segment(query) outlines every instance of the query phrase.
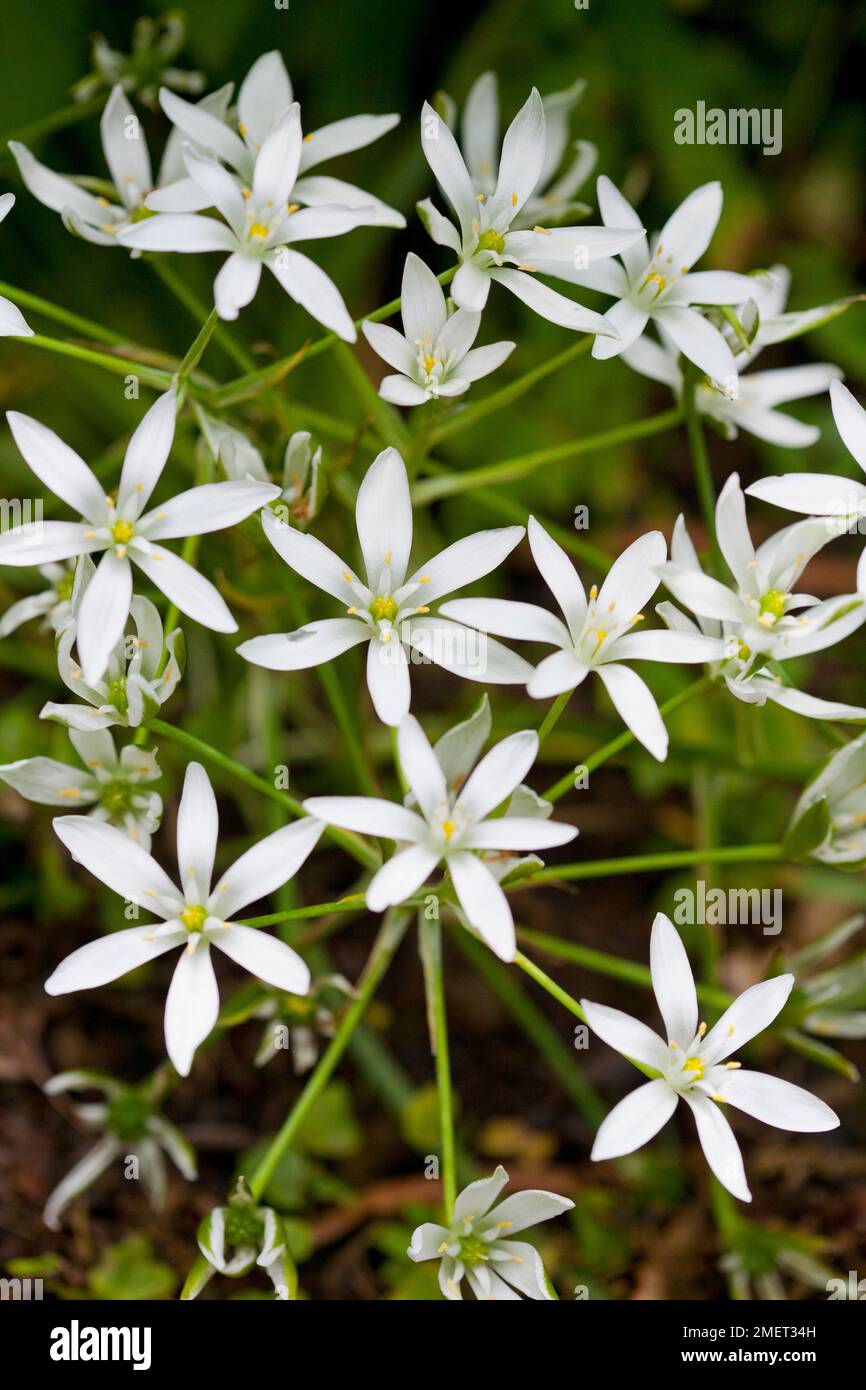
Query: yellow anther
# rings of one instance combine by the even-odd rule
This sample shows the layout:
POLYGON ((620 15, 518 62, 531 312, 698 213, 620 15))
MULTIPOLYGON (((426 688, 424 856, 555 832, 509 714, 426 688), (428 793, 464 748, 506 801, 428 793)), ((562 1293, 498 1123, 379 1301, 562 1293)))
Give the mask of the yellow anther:
POLYGON ((609 601, 607 612, 612 613, 616 606, 616 599, 609 601))
POLYGON ((344 571, 342 576, 346 581, 350 583, 354 582, 353 577, 350 572, 344 571))
POLYGON ((80 794, 80 789, 73 787, 63 788, 58 789, 58 795, 64 798, 71 799, 76 799, 80 794))
POLYGON ((249 200, 251 196, 251 190, 247 188, 242 189, 242 196, 244 200, 249 200))
POLYGON ((386 553, 384 557, 384 563, 388 565, 392 563, 393 556, 393 552, 389 549, 386 553))
POLYGON ((734 1027, 732 1024, 728 1026, 727 1035, 729 1037, 733 1036, 734 1032, 734 1027))
POLYGON ((180 919, 186 928, 191 932, 201 932, 208 914, 206 908, 200 904, 188 906, 180 915, 180 919))
POLYGON ((304 136, 304 142, 307 143, 311 141, 313 137, 313 133, 309 133, 304 136))
POLYGON ((298 211, 301 205, 297 203, 289 203, 287 206, 287 213, 291 215, 298 211))
POLYGON ((699 1026, 698 1032, 698 1036, 702 1038, 706 1034, 707 1030, 707 1026, 706 1022, 701 1022, 699 1026))
POLYGON ((110 201, 103 196, 98 196, 97 201, 101 206, 106 207, 111 206, 110 201))
POLYGON ((454 822, 447 820, 442 823, 442 830, 446 843, 449 843, 456 830, 456 826, 454 822))
POLYGON ((512 193, 511 197, 511 201, 512 207, 516 207, 519 201, 518 193, 512 193))
POLYGON ((730 1061, 725 1064, 726 1068, 730 1070, 740 1069, 742 1065, 739 1061, 730 1061))
POLYGON ((430 612, 429 606, 419 605, 415 610, 416 614, 426 614, 430 612))
POLYGON ((718 1103, 726 1103, 726 1098, 719 1093, 712 1094, 712 1100, 718 1103))
POLYGON ((592 584, 590 591, 590 599, 594 601, 597 599, 598 593, 598 585, 592 584))
POLYGON ((243 122, 239 122, 238 128, 239 132, 242 137, 246 137, 247 133, 247 129, 243 122))
POLYGON ((633 615, 629 622, 631 626, 633 626, 640 622, 644 620, 644 616, 641 612, 637 614, 633 615))
POLYGON ((541 226, 537 225, 533 227, 533 232, 544 235, 552 235, 552 230, 541 226))
POLYGON ((269 229, 265 224, 256 222, 252 224, 250 228, 249 235, 259 239, 265 239, 269 234, 269 229))
POLYGON ((356 606, 349 606, 346 611, 348 615, 353 616, 357 614, 358 610, 356 606))
POLYGON ((421 584, 425 584, 430 582, 429 576, 420 576, 417 582, 421 584))
POLYGON ((425 372, 429 374, 433 371, 436 365, 436 359, 433 355, 428 355, 423 358, 423 364, 425 372))

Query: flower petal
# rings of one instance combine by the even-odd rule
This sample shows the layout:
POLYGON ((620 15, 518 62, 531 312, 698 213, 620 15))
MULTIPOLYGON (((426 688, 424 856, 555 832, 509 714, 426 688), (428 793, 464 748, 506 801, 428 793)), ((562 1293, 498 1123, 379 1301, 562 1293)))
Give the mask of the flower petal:
POLYGON ((582 999, 581 1004, 591 1029, 605 1042, 623 1055, 659 1070, 666 1069, 669 1059, 669 1051, 665 1042, 645 1024, 620 1010, 582 999))
POLYGON ((527 684, 527 692, 534 699, 548 698, 577 687, 589 673, 590 668, 576 657, 572 650, 555 652, 542 660, 530 677, 527 684))
POLYGON ((866 412, 847 387, 838 381, 832 383, 830 387, 831 405, 837 430, 846 447, 863 470, 866 471, 866 412))
POLYGON ((139 567, 179 610, 208 628, 221 632, 233 632, 237 630, 237 624, 217 589, 187 562, 161 546, 154 544, 145 552, 137 547, 132 555, 139 567))
POLYGON ((278 281, 293 300, 302 306, 313 318, 347 342, 355 342, 357 334, 341 294, 330 277, 306 256, 287 247, 281 247, 268 255, 266 262, 278 281))
POLYGON ((352 585, 355 579, 354 574, 339 557, 315 537, 291 527, 268 510, 261 515, 263 528, 270 542, 287 564, 312 584, 349 606, 356 604, 357 595, 352 585))
POLYGON ((96 525, 103 525, 108 513, 105 490, 85 462, 51 430, 34 419, 19 412, 8 411, 7 419, 18 449, 37 478, 76 512, 96 525))
POLYGON ((118 243, 137 250, 159 252, 173 252, 191 254, 214 251, 236 251, 237 240, 229 227, 213 218, 192 213, 158 213, 144 221, 123 228, 117 235, 118 243))
POLYGON ((85 816, 57 817, 53 822, 54 830, 75 860, 120 896, 166 918, 174 915, 183 896, 150 854, 135 844, 125 832, 115 827, 97 822, 85 816))
POLYGON ((420 815, 396 803, 369 797, 332 797, 308 797, 303 804, 306 813, 327 823, 364 834, 402 841, 415 842, 425 840, 428 826, 420 815))
POLYGON ((439 598, 479 579, 497 567, 519 542, 525 533, 522 526, 509 526, 474 533, 450 545, 410 576, 408 583, 420 584, 420 594, 425 604, 430 604, 439 598))
MULTIPOLYGON (((62 961, 45 983, 46 992, 53 996, 104 985, 153 960, 183 942, 187 934, 179 927, 177 932, 156 938, 153 927, 136 926, 98 938, 73 952, 62 961)), ((124 832, 117 831, 118 835, 132 843, 124 832)))
POLYGON ((444 772, 421 726, 413 716, 407 715, 400 723, 397 736, 398 755, 402 771, 425 817, 429 820, 447 803, 448 795, 444 772))
POLYGON ((751 1201, 751 1194, 749 1190, 738 1143, 728 1122, 718 1105, 702 1094, 693 1090, 683 1092, 683 1097, 692 1110, 697 1125, 698 1135, 704 1154, 712 1171, 721 1184, 741 1201, 751 1201))
POLYGON ((430 168, 457 215, 464 235, 471 235, 472 220, 477 216, 477 206, 473 184, 456 140, 445 122, 426 101, 422 107, 421 122, 422 150, 430 168))
POLYGON ((715 382, 724 385, 737 378, 737 370, 733 355, 721 333, 695 309, 674 305, 664 305, 655 312, 654 317, 684 355, 698 366, 715 382))
POLYGON ((148 540, 159 540, 202 535, 234 526, 265 506, 281 494, 275 484, 247 480, 231 480, 195 486, 175 496, 142 519, 142 529, 148 540))
POLYGON ((356 523, 369 585, 375 592, 384 568, 390 570, 393 590, 402 585, 408 563, 413 534, 412 507, 405 464, 395 448, 387 448, 381 452, 367 471, 359 489, 356 505, 356 523))
POLYGON ((573 1208, 574 1201, 548 1191, 537 1189, 524 1189, 509 1196, 487 1213, 480 1225, 486 1231, 490 1225, 502 1226, 502 1238, 510 1240, 512 1235, 556 1217, 573 1208))
POLYGON ((537 850, 560 846, 573 840, 578 832, 576 827, 556 822, 535 818, 507 815, 492 818, 472 827, 461 836, 461 847, 469 849, 502 850, 537 850))
POLYGON ((369 641, 366 671, 368 690, 378 718, 386 725, 397 727, 410 710, 411 688, 408 659, 402 643, 395 634, 390 642, 369 641))
POLYGON ((612 1109, 599 1127, 591 1153, 592 1160, 599 1161, 621 1157, 638 1149, 651 1140, 671 1117, 676 1109, 678 1095, 662 1079, 656 1079, 645 1084, 630 1093, 612 1109))
POLYGON ((563 549, 546 531, 534 517, 530 517, 528 524, 528 538, 533 557, 541 575, 560 607, 573 640, 577 640, 582 630, 587 610, 585 591, 572 561, 563 549))
POLYGON ((107 550, 103 555, 90 582, 84 591, 78 614, 76 633, 76 643, 86 684, 93 685, 103 677, 112 653, 123 635, 132 599, 132 568, 127 557, 118 558, 114 550, 107 550))
POLYGON ((220 318, 226 321, 233 321, 238 318, 240 309, 245 307, 253 300, 259 285, 261 274, 261 260, 235 251, 223 264, 214 281, 214 300, 220 318))
POLYGON ((538 735, 532 730, 524 730, 511 735, 494 746, 483 758, 468 778, 455 803, 455 810, 472 822, 481 821, 505 800, 524 779, 534 762, 538 752, 538 735))
POLYGON ((544 642, 560 647, 570 646, 570 636, 562 621, 538 605, 503 599, 469 599, 452 600, 442 605, 439 611, 444 617, 451 618, 480 631, 511 639, 544 642))
POLYGON ((118 491, 117 510, 124 519, 135 521, 142 513, 165 467, 174 439, 177 402, 175 390, 169 390, 159 397, 142 418, 131 438, 126 450, 118 491))
POLYGON ((219 818, 216 797, 205 769, 197 761, 187 765, 177 819, 177 854, 180 885, 187 902, 203 904, 210 893, 214 861, 218 838, 219 818))
POLYGON ((677 1043, 680 1048, 688 1047, 695 1035, 698 1025, 698 1004, 693 976, 686 951, 680 936, 670 919, 662 913, 657 913, 652 927, 650 946, 650 966, 654 993, 664 1022, 668 1040, 677 1043))
POLYGON ((654 697, 645 682, 629 667, 613 663, 599 665, 597 670, 620 716, 636 738, 659 762, 666 759, 668 748, 668 735, 654 697))
POLYGON ((424 845, 413 845, 408 848, 400 850, 377 871, 367 888, 366 897, 367 906, 371 911, 381 912, 404 901, 415 893, 427 879, 440 860, 440 854, 424 845))
POLYGON ((798 1132, 823 1132, 839 1126, 839 1118, 829 1106, 805 1089, 773 1076, 748 1070, 738 1070, 729 1072, 719 1088, 726 1101, 758 1120, 781 1129, 798 1132))
POLYGON ((104 155, 117 191, 125 206, 131 208, 139 204, 152 185, 153 181, 147 143, 140 123, 120 84, 116 84, 112 89, 100 120, 100 132, 104 155))
POLYGON ((216 1023, 219 1011, 218 988, 207 943, 201 943, 195 950, 185 949, 182 953, 174 972, 166 1000, 165 1015, 165 1041, 169 1058, 180 1075, 185 1076, 189 1074, 196 1049, 212 1030, 216 1023))
POLYGON ((296 995, 306 995, 310 990, 310 970, 299 955, 286 944, 262 931, 235 923, 227 925, 227 929, 214 939, 213 944, 254 976, 277 988, 296 995))
POLYGON ((236 649, 239 655, 253 664, 273 670, 299 670, 326 663, 348 650, 370 639, 370 631, 366 624, 355 618, 338 618, 316 621, 290 633, 262 635, 243 642, 236 649))
POLYGON ((550 287, 530 274, 506 267, 492 270, 490 275, 530 308, 547 320, 574 331, 596 334, 605 334, 616 337, 616 331, 609 323, 606 317, 588 309, 550 287))
POLYGON ((509 1180, 508 1174, 502 1165, 498 1165, 493 1174, 489 1177, 473 1181, 462 1190, 455 1201, 454 1210, 454 1220, 455 1224, 467 1221, 474 1222, 486 1215, 509 1180))
POLYGON ((227 920, 248 904, 269 895, 294 877, 316 846, 324 828, 323 821, 306 816, 267 836, 249 849, 221 876, 208 903, 209 911, 222 920, 227 920))
POLYGON ((501 887, 485 864, 471 852, 457 852, 448 855, 446 861, 458 899, 468 922, 497 956, 507 963, 513 962, 516 946, 514 925, 508 901, 501 887))
POLYGON ((699 1053, 706 1066, 722 1061, 768 1027, 782 1010, 788 999, 794 984, 794 975, 784 974, 756 984, 747 989, 730 1005, 704 1039, 699 1053))

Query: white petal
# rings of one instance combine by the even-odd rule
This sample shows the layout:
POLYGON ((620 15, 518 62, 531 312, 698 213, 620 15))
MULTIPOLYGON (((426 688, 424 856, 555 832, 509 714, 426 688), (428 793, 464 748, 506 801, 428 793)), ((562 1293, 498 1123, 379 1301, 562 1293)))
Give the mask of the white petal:
POLYGON ((220 158, 237 170, 243 170, 248 162, 247 150, 241 138, 225 122, 198 103, 191 103, 178 96, 167 88, 162 87, 159 92, 160 103, 165 113, 193 144, 220 158))
POLYGON ((429 820, 447 803, 448 795, 444 772, 421 726, 413 716, 407 715, 400 723, 397 738, 398 754, 403 773, 425 817, 429 820))
POLYGON ((613 563, 601 587, 597 600, 597 612, 603 616, 608 610, 614 611, 621 622, 641 612, 658 587, 659 580, 655 570, 666 561, 667 548, 663 533, 654 530, 640 537, 626 548, 613 563))
POLYGON ((747 619, 746 610, 736 594, 713 578, 693 571, 677 564, 667 563, 662 568, 662 581, 674 597, 697 614, 707 618, 741 624, 747 619))
POLYGON ((698 1136, 708 1164, 720 1183, 737 1198, 744 1201, 752 1201, 746 1178, 739 1146, 728 1122, 719 1106, 705 1096, 695 1091, 687 1091, 682 1094, 693 1111, 698 1131, 698 1136))
POLYGON ((379 454, 367 472, 359 489, 356 505, 356 523, 369 585, 375 590, 384 567, 390 567, 394 590, 403 583, 412 543, 412 507, 405 464, 395 448, 387 448, 379 454))
MULTIPOLYGON (((244 240, 246 228, 245 202, 238 182, 222 165, 212 158, 195 154, 189 147, 184 147, 184 164, 193 184, 204 196, 206 208, 215 207, 221 214, 239 240, 244 240)), ((148 201, 148 206, 159 208, 158 203, 168 201, 154 199, 148 201)), ((189 210, 175 206, 164 209, 174 211, 189 210)), ((176 193, 172 201, 177 204, 178 198, 176 193)))
POLYGON ((490 1224, 502 1226, 502 1237, 507 1240, 519 1232, 561 1215, 572 1208, 575 1204, 569 1199, 548 1191, 537 1189, 525 1189, 509 1196, 487 1213, 482 1223, 482 1229, 488 1229, 490 1224))
POLYGON ((676 283, 676 292, 687 296, 687 302, 691 304, 710 305, 741 305, 758 294, 760 289, 760 281, 757 277, 722 271, 708 271, 682 275, 676 283))
POLYGON ((392 404, 407 407, 412 407, 425 404, 429 398, 427 390, 405 376, 399 375, 388 375, 382 379, 379 385, 379 393, 382 398, 392 404))
POLYGON ((402 374, 410 377, 416 367, 416 351, 402 334, 387 325, 369 322, 362 323, 362 332, 370 345, 380 358, 402 374))
POLYGON ((355 575, 338 556, 315 537, 297 530, 280 521, 272 512, 264 511, 262 518, 263 528, 270 542, 288 565, 308 581, 349 606, 355 604, 357 596, 352 586, 355 575))
POLYGON ((439 861, 441 855, 424 845, 414 845, 398 852, 379 869, 368 886, 366 896, 367 905, 371 911, 380 912, 403 901, 414 894, 426 880, 439 861))
POLYGON ((532 275, 511 268, 493 269, 491 276, 542 317, 560 326, 579 332, 616 336, 616 332, 604 316, 588 309, 553 289, 532 275))
POLYGON ((533 730, 524 730, 508 736, 490 750, 470 775, 455 803, 455 809, 469 820, 475 822, 482 820, 504 801, 523 780, 534 762, 538 751, 538 736, 533 730))
POLYGON ((253 299, 259 286, 261 271, 261 260, 236 252, 226 260, 218 273, 214 282, 214 300, 220 318, 227 321, 232 321, 238 318, 240 309, 246 307, 253 299))
POLYGON ((165 1017, 165 1041, 169 1058, 181 1076, 189 1075, 196 1048, 209 1035, 216 1023, 219 1011, 219 1000, 217 984, 207 943, 200 943, 195 951, 183 950, 174 972, 166 1000, 165 1017))
POLYGON ((27 799, 38 804, 51 805, 62 805, 68 808, 70 804, 87 805, 99 798, 99 792, 93 774, 47 757, 23 759, 0 766, 0 778, 27 799))
POLYGON ((843 442, 862 469, 866 470, 866 413, 849 390, 840 382, 833 382, 830 387, 831 403, 836 427, 843 442))
POLYGON ((488 1212, 509 1180, 507 1171, 499 1164, 491 1177, 475 1180, 461 1191, 456 1200, 454 1208, 454 1223, 461 1223, 468 1220, 474 1222, 488 1212))
POLYGON ((695 1035, 698 1025, 698 1005, 693 976, 686 951, 679 934, 669 918, 662 913, 657 913, 652 927, 650 946, 650 966, 654 993, 664 1022, 668 1040, 676 1043, 682 1048, 687 1047, 695 1035))
POLYGON ((461 263, 451 285, 451 293, 455 304, 465 311, 480 314, 487 302, 490 286, 490 275, 475 263, 467 260, 461 263))
POLYGON ((716 530, 720 549, 741 590, 748 592, 754 592, 755 552, 747 522, 745 500, 736 474, 731 474, 719 496, 716 508, 716 530))
POLYGON ((460 128, 461 144, 465 153, 467 165, 476 184, 480 184, 485 192, 493 189, 498 164, 499 142, 499 110, 497 75, 489 71, 481 74, 473 83, 467 95, 463 110, 460 128))
POLYGON ((706 1036, 700 1048, 701 1059, 708 1065, 722 1061, 747 1043, 770 1025, 785 1005, 793 987, 794 975, 785 974, 751 986, 733 1002, 706 1036))
POLYGON ((456 542, 446 548, 410 577, 409 582, 420 584, 419 599, 427 604, 486 575, 496 568, 521 540, 525 529, 519 526, 508 526, 475 533, 456 542))
POLYGON ((370 630, 362 621, 352 618, 319 620, 291 633, 265 635, 247 640, 236 648, 239 655, 253 664, 273 670, 299 670, 326 663, 348 650, 370 639, 370 630))
POLYGON ((199 485, 179 494, 142 519, 142 530, 149 541, 201 535, 224 529, 237 524, 265 506, 280 494, 276 485, 248 480, 232 480, 199 485))
POLYGON ((379 139, 399 123, 399 115, 391 113, 380 115, 364 114, 335 121, 314 131, 305 142, 301 168, 307 169, 327 160, 365 147, 379 139))
MULTIPOLYGON (((610 179, 602 175, 597 179, 597 192, 599 208, 604 224, 609 227, 631 228, 636 230, 642 227, 640 218, 633 208, 610 179)), ((646 269, 649 259, 645 235, 641 240, 626 248, 620 253, 623 262, 630 277, 635 278, 646 269)))
POLYGON ((165 917, 172 915, 182 896, 151 855, 135 844, 125 832, 115 827, 97 822, 85 816, 68 816, 54 819, 53 825, 56 833, 77 862, 122 897, 165 917))
POLYGON ((220 879, 208 904, 209 910, 222 920, 227 920, 249 903, 265 897, 293 878, 317 844, 324 827, 322 821, 306 816, 270 834, 243 854, 220 879))
POLYGON ((736 378, 736 365, 730 349, 719 331, 695 309, 675 305, 664 306, 656 311, 654 316, 682 353, 704 371, 713 380, 723 385, 736 378))
POLYGON ((30 192, 44 205, 61 214, 67 209, 72 210, 87 223, 97 226, 111 219, 111 210, 103 206, 97 198, 72 180, 56 174, 38 161, 26 147, 15 141, 9 141, 9 148, 15 158, 23 181, 30 192))
POLYGON ((177 404, 176 394, 172 389, 160 396, 143 417, 132 436, 126 450, 118 491, 117 510, 123 518, 134 521, 141 515, 163 471, 173 444, 177 404))
POLYGON ((98 525, 103 524, 107 515, 106 492, 85 462, 51 430, 30 417, 15 411, 8 411, 7 419, 18 449, 37 478, 76 512, 98 525))
POLYGON ((427 265, 416 255, 410 252, 405 259, 401 291, 401 314, 406 338, 409 344, 415 344, 429 337, 434 341, 446 325, 447 315, 445 297, 436 277, 427 265))
POLYGON ((178 609, 204 626, 219 632, 235 632, 237 625, 224 601, 214 586, 185 561, 159 545, 153 544, 147 553, 136 547, 133 556, 138 566, 178 609))
POLYGON ((253 201, 255 206, 270 206, 281 208, 287 205, 299 168, 303 138, 301 129, 300 108, 296 102, 278 117, 262 144, 255 161, 253 188, 253 201))
POLYGON ((100 130, 103 150, 114 184, 124 204, 128 207, 135 207, 150 189, 153 182, 150 160, 144 132, 132 106, 118 83, 113 87, 100 119, 100 130))
MULTIPOLYGON (((499 368, 511 354, 517 344, 507 341, 503 341, 471 350, 460 360, 459 367, 461 379, 473 382, 490 374, 499 368)), ((452 316, 451 323, 463 311, 458 311, 452 316)))
MULTIPOLYGON (((138 926, 109 934, 90 942, 64 959, 45 983, 46 992, 52 996, 102 986, 155 959, 182 942, 186 934, 183 930, 161 937, 154 937, 154 928, 138 926)), ((126 833, 118 831, 118 835, 132 843, 126 833)))
POLYGON ((507 963, 513 961, 516 947, 514 925, 508 901, 499 884, 484 863, 472 853, 458 852, 448 855, 446 861, 458 899, 469 923, 498 957, 507 963))
POLYGON ((425 102, 422 110, 421 119, 422 151, 433 173, 457 215, 465 235, 470 233, 473 219, 477 214, 477 206, 473 184, 456 141, 444 120, 425 102))
POLYGON ((478 630, 511 639, 546 642, 556 646, 570 646, 569 633, 561 621, 546 610, 536 605, 504 599, 470 599, 454 599, 441 606, 440 613, 445 617, 454 619, 478 630))
POLYGON ((534 87, 528 98, 506 131, 503 141, 496 189, 488 208, 491 221, 504 212, 511 218, 516 216, 537 185, 543 167, 545 154, 545 115, 539 92, 534 87))
POLYGON ((806 1090, 773 1076, 747 1070, 731 1071, 720 1085, 720 1090, 727 1102, 762 1122, 786 1130, 798 1132, 821 1132, 838 1127, 840 1122, 834 1111, 821 1100, 806 1090))
POLYGON ((370 797, 312 797, 303 802, 304 809, 309 815, 345 829, 354 830, 364 834, 397 840, 414 842, 427 839, 427 823, 416 813, 396 803, 370 797))
MULTIPOLYGON (((501 1242, 491 1257, 495 1262, 491 1267, 492 1274, 498 1277, 497 1289, 504 1281, 525 1297, 537 1301, 551 1301, 553 1297, 550 1291, 540 1254, 537 1249, 527 1242, 514 1241, 507 1239, 501 1242), (509 1252, 500 1259, 500 1252, 509 1252)), ((495 1297, 502 1297, 498 1292, 495 1297)))
POLYGON ((677 1094, 662 1079, 656 1079, 637 1088, 616 1105, 599 1127, 590 1156, 595 1161, 617 1158, 633 1152, 651 1140, 671 1117, 677 1105, 677 1094))
POLYGON ((659 235, 658 243, 663 246, 665 256, 670 255, 678 269, 684 266, 691 268, 706 250, 720 218, 722 206, 722 188, 717 180, 702 186, 692 192, 668 219, 659 235))
POLYGON ((416 204, 416 209, 425 228, 436 244, 445 246, 459 254, 461 247, 460 235, 454 225, 437 210, 429 198, 416 204))
POLYGON ((248 138, 258 145, 262 143, 274 123, 292 102, 292 85, 281 54, 275 49, 261 55, 254 63, 245 77, 238 94, 238 116, 248 138))
POLYGON ((89 524, 51 521, 40 521, 35 518, 0 534, 0 564, 21 567, 43 564, 72 558, 106 548, 106 539, 97 539, 89 524))
POLYGON ((401 620, 401 636, 403 641, 429 659, 462 678, 493 684, 523 684, 531 677, 532 667, 524 659, 492 638, 439 616, 414 616, 410 619, 401 620))
POLYGON ((233 252, 236 248, 236 239, 228 226, 209 217, 188 213, 159 213, 145 220, 124 228, 117 234, 117 241, 124 246, 144 251, 190 253, 221 251, 233 252))
POLYGON ((531 676, 527 684, 527 692, 533 698, 538 699, 549 698, 575 688, 583 681, 591 669, 577 658, 571 650, 552 653, 541 661, 531 676))
POLYGON ((409 1258, 416 1262, 441 1258, 440 1247, 448 1242, 449 1233, 446 1227, 431 1223, 425 1223, 414 1230, 407 1253, 409 1258))
POLYGON ((667 757, 668 736, 655 699, 645 682, 627 666, 611 663, 598 666, 598 672, 620 716, 637 739, 657 760, 662 761, 667 757))
POLYGON ((106 1134, 68 1172, 47 1199, 43 1213, 43 1221, 53 1231, 60 1230, 60 1216, 73 1198, 90 1186, 109 1166, 118 1157, 120 1144, 114 1135, 106 1134))
POLYGON ((507 815, 487 820, 473 827, 461 836, 461 847, 475 849, 512 850, 527 851, 555 847, 572 841, 578 833, 576 827, 536 818, 507 815))
POLYGON ((303 307, 312 317, 346 341, 355 342, 357 335, 341 294, 331 279, 311 260, 299 252, 282 247, 268 256, 267 264, 279 282, 292 299, 303 307))
POLYGON ((402 643, 395 634, 391 641, 386 643, 374 640, 369 643, 366 670, 368 690, 378 718, 389 727, 396 727, 408 713, 411 699, 411 689, 408 659, 402 643))
POLYGON ((180 885, 188 902, 203 904, 209 894, 218 837, 219 819, 216 797, 205 769, 197 761, 187 765, 177 819, 177 854, 180 885))
POLYGON ((826 474, 797 472, 781 476, 766 477, 746 488, 747 494, 789 510, 815 516, 836 516, 858 511, 866 502, 866 485, 857 481, 830 477, 826 474))
POLYGON ((132 574, 129 559, 118 558, 113 550, 107 550, 102 556, 93 578, 84 591, 78 615, 76 637, 84 679, 89 685, 93 685, 103 677, 114 649, 123 636, 132 597, 132 574))
POLYGON ((634 346, 643 333, 649 318, 648 312, 636 305, 629 299, 622 298, 608 309, 605 316, 608 321, 617 330, 618 338, 597 336, 593 347, 592 354, 594 358, 604 360, 614 357, 634 346))
POLYGON ((0 295, 0 336, 34 336, 34 331, 29 326, 19 308, 12 301, 0 295))
POLYGON ((310 970, 300 956, 286 944, 262 931, 237 924, 231 924, 213 940, 213 944, 253 975, 276 988, 298 995, 307 995, 310 985, 310 970))
POLYGON ((623 1055, 659 1070, 664 1070, 668 1066, 669 1051, 662 1039, 642 1022, 617 1009, 582 999, 581 1004, 591 1029, 605 1042, 623 1055))

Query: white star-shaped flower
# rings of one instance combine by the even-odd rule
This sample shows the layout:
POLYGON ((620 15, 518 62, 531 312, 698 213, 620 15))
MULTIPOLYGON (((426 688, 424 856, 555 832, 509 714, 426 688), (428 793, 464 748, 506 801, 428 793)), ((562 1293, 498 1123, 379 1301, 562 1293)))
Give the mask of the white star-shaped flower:
POLYGON ((86 817, 68 816, 54 820, 55 832, 76 860, 120 896, 162 919, 159 924, 139 925, 100 937, 67 956, 46 982, 45 989, 51 996, 101 986, 177 947, 183 948, 166 1000, 165 1039, 169 1057, 179 1074, 188 1075, 197 1048, 213 1029, 219 1012, 218 989, 210 954, 212 944, 261 980, 294 994, 306 994, 311 976, 305 962, 281 940, 231 920, 244 906, 268 895, 292 878, 313 850, 324 828, 322 822, 306 817, 265 836, 213 882, 218 833, 218 807, 207 773, 195 762, 187 768, 177 821, 178 888, 149 853, 133 843, 124 832, 86 817))
POLYGON ((418 809, 371 797, 314 797, 304 802, 305 811, 329 824, 398 841, 398 852, 375 874, 366 891, 367 906, 376 913, 402 902, 416 892, 440 862, 446 867, 467 922, 502 960, 512 961, 515 953, 515 930, 509 902, 484 856, 489 851, 528 851, 563 845, 576 837, 577 828, 534 816, 494 814, 522 782, 538 754, 538 735, 530 729, 508 736, 488 752, 456 793, 416 718, 407 714, 398 727, 397 742, 400 764, 418 809))
POLYGON ((739 1200, 751 1201, 739 1146, 719 1104, 728 1103, 769 1125, 796 1132, 822 1132, 839 1126, 838 1117, 825 1103, 802 1088, 772 1076, 739 1068, 740 1064, 726 1060, 771 1024, 784 1007, 795 981, 790 973, 754 985, 738 997, 709 1031, 698 1020, 698 1002, 687 954, 673 923, 661 912, 655 919, 651 933, 650 960, 653 988, 665 1028, 664 1038, 620 1010, 581 1000, 591 1030, 620 1053, 657 1071, 659 1076, 636 1089, 613 1109, 600 1126, 591 1155, 596 1162, 632 1153, 654 1137, 675 1111, 680 1098, 691 1108, 707 1163, 719 1181, 739 1200))
POLYGON ((247 481, 232 481, 195 486, 145 513, 145 509, 165 465, 174 438, 176 399, 173 390, 162 395, 143 417, 127 447, 116 496, 109 494, 84 461, 52 431, 29 416, 10 411, 7 417, 20 453, 39 479, 85 519, 78 522, 47 521, 15 527, 0 536, 0 565, 29 566, 102 552, 102 558, 83 596, 77 616, 77 643, 85 684, 98 683, 123 632, 133 595, 132 562, 184 613, 216 631, 233 632, 238 627, 218 591, 189 564, 157 542, 161 540, 200 535, 229 527, 244 519, 280 494, 274 485, 247 481))
POLYGON ((413 538, 412 507, 405 465, 396 450, 389 447, 376 458, 362 482, 356 502, 356 522, 367 581, 314 536, 291 527, 266 510, 261 518, 269 541, 292 569, 345 605, 345 617, 312 621, 293 633, 263 635, 242 643, 237 650, 247 660, 273 670, 297 670, 319 665, 362 643, 368 643, 367 683, 376 713, 383 722, 395 727, 410 708, 409 656, 414 652, 465 678, 491 683, 523 683, 532 672, 528 662, 498 643, 428 611, 438 598, 491 572, 523 537, 523 527, 512 526, 477 533, 454 543, 406 578, 413 538))

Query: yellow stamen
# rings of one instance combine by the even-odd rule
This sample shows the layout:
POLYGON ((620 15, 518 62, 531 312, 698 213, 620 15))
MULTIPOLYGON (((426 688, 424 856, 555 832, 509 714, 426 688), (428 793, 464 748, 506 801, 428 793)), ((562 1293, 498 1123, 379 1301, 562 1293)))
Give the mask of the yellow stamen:
POLYGON ((259 223, 253 223, 250 228, 249 235, 259 239, 265 239, 269 234, 269 229, 265 224, 259 223))
POLYGON ((704 1063, 699 1057, 691 1057, 686 1059, 683 1065, 683 1070, 694 1074, 695 1079, 701 1079, 704 1074, 704 1063))
POLYGON ((446 843, 449 843, 456 830, 456 825, 451 820, 447 820, 442 823, 442 830, 446 843))

